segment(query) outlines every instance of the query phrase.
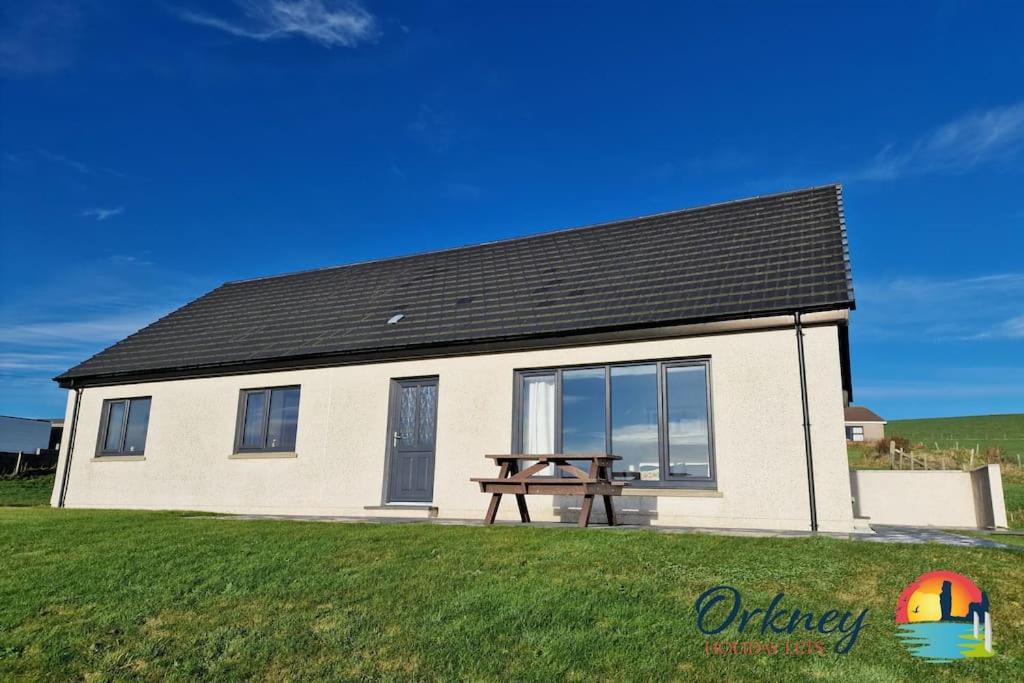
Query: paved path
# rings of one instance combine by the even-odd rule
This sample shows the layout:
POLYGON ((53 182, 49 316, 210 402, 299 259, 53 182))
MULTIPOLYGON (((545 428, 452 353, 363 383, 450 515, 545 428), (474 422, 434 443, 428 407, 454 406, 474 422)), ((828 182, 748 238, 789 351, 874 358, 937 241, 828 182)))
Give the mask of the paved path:
MULTIPOLYGON (((875 533, 836 533, 787 530, 769 530, 628 525, 624 524, 613 527, 600 526, 590 527, 591 531, 603 530, 608 532, 625 531, 640 529, 659 532, 680 534, 691 533, 747 537, 760 537, 795 538, 813 536, 822 536, 848 540, 859 540, 875 542, 917 544, 930 542, 965 547, 1007 548, 1024 552, 1024 547, 1008 545, 985 539, 932 528, 879 525, 870 525, 875 533)), ((232 520, 247 519, 268 519, 300 521, 399 524, 482 525, 481 521, 453 519, 320 516, 248 515, 218 515, 216 519, 232 520)), ((523 526, 557 528, 575 528, 575 525, 557 522, 535 522, 529 525, 506 521, 496 523, 500 526, 523 526)))
POLYGON ((881 525, 872 524, 875 535, 863 537, 863 540, 878 542, 901 543, 915 544, 932 542, 950 545, 969 547, 1004 548, 1010 548, 1011 546, 982 538, 957 534, 953 532, 930 528, 881 525))

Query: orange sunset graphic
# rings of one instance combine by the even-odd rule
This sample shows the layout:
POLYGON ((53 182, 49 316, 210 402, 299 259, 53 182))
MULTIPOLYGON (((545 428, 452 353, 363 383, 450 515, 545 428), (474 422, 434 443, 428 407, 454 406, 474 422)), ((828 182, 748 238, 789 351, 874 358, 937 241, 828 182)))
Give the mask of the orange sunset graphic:
POLYGON ((992 623, 988 596, 969 578, 951 571, 933 571, 920 576, 903 590, 898 599, 895 615, 899 636, 914 655, 936 663, 956 659, 992 656, 992 623))

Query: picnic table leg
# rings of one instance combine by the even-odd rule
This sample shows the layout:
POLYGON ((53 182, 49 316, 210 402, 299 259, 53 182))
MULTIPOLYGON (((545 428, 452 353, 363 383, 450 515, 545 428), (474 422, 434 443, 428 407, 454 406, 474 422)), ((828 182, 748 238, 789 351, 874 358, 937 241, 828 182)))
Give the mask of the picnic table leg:
POLYGON ((529 523, 531 522, 527 507, 525 495, 521 494, 516 494, 516 499, 522 523, 529 523))
POLYGON ((578 522, 578 527, 585 528, 589 525, 589 520, 593 504, 593 494, 586 494, 583 500, 578 522))
POLYGON ((498 509, 501 500, 502 494, 498 493, 493 493, 485 518, 485 524, 490 525, 494 523, 498 509))
MULTIPOLYGON (((502 495, 501 493, 494 493, 490 502, 488 508, 485 518, 485 524, 490 525, 494 523, 502 495)), ((514 475, 515 469, 515 464, 506 461, 501 464, 499 472, 499 478, 507 478, 510 474, 510 470, 514 475)))
MULTIPOLYGON (((603 499, 607 522, 609 526, 615 526, 616 522, 611 497, 607 495, 602 495, 603 499)), ((612 477, 611 466, 602 466, 597 469, 598 477, 611 481, 612 477)))
POLYGON ((615 526, 616 522, 613 508, 612 503, 611 496, 607 495, 603 496, 605 510, 608 524, 610 526, 615 526))

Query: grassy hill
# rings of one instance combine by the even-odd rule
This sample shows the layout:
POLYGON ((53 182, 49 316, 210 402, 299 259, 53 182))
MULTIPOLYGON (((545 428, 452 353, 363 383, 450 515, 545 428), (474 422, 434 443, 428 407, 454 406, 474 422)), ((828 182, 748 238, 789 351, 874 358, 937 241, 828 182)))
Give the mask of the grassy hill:
POLYGON ((1013 456, 1020 454, 1024 459, 1024 414, 997 415, 899 420, 891 420, 886 427, 887 436, 902 436, 914 443, 922 443, 934 449, 936 442, 939 449, 970 448, 980 447, 982 453, 989 447, 999 447, 1006 456, 1013 456))

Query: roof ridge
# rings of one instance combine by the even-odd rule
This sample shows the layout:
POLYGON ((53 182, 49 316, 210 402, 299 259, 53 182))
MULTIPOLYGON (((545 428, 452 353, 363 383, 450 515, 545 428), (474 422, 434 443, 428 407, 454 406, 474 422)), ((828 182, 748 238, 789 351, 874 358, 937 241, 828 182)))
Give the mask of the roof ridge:
POLYGON ((662 217, 744 203, 833 188, 841 195, 842 186, 838 181, 819 185, 771 193, 755 195, 748 197, 659 212, 564 228, 558 228, 530 234, 444 248, 370 259, 343 264, 311 268, 270 275, 224 281, 220 287, 295 276, 331 270, 337 270, 378 263, 402 260, 417 257, 522 241, 562 234, 613 226, 619 224, 648 219, 662 217))

